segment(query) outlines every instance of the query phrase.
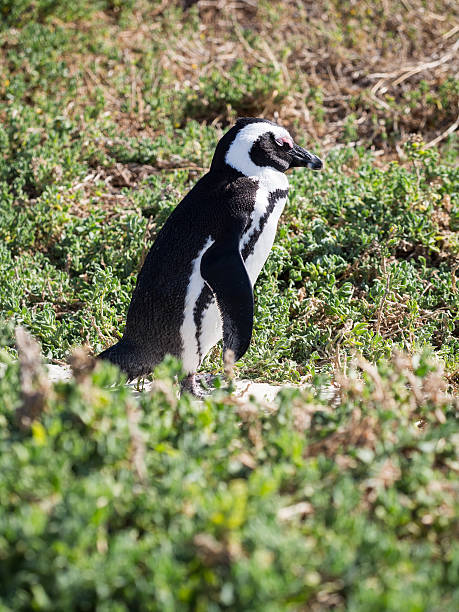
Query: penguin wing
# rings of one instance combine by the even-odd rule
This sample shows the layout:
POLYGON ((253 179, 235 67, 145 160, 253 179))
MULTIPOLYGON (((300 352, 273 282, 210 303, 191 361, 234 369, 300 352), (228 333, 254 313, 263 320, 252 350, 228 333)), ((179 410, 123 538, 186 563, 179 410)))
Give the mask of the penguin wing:
POLYGON ((245 354, 249 346, 252 334, 253 324, 253 311, 254 311, 252 286, 239 249, 239 239, 237 237, 229 242, 215 242, 203 255, 200 268, 201 274, 215 296, 223 323, 223 352, 229 349, 233 350, 235 362, 245 354))

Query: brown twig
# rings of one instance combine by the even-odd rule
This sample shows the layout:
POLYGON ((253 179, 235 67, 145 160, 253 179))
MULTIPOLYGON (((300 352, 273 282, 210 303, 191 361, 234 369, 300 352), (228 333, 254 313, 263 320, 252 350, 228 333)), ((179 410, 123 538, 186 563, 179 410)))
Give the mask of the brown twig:
POLYGON ((435 138, 425 145, 426 148, 430 148, 430 147, 434 146, 446 138, 456 130, 459 126, 459 114, 454 123, 450 125, 447 129, 435 138))

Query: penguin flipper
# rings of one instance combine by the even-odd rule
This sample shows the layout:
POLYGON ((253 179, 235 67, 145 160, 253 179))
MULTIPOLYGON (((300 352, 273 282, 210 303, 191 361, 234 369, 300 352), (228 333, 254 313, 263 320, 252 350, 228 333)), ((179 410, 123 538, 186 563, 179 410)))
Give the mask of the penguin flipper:
POLYGON ((253 315, 254 311, 252 286, 239 249, 239 240, 235 240, 228 243, 215 242, 203 255, 200 268, 201 274, 215 296, 223 322, 223 351, 230 349, 234 352, 235 361, 239 360, 248 349, 251 339, 253 327, 253 315))

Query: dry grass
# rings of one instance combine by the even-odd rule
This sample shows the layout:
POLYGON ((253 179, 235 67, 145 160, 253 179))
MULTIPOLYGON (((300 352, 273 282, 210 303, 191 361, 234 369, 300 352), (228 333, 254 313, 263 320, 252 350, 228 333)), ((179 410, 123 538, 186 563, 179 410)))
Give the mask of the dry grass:
MULTIPOLYGON (((434 94, 451 78, 458 78, 458 9, 453 2, 436 3, 436 10, 427 10, 421 0, 397 2, 341 3, 330 1, 324 3, 291 1, 270 3, 239 1, 229 2, 202 0, 194 4, 199 16, 197 28, 183 37, 170 36, 167 51, 161 54, 154 68, 160 81, 162 74, 170 74, 179 86, 199 89, 201 81, 217 71, 229 79, 235 60, 241 58, 249 69, 257 68, 269 74, 273 69, 279 74, 285 94, 279 102, 278 90, 245 101, 241 108, 208 109, 207 120, 216 123, 229 121, 235 112, 273 117, 287 124, 297 123, 325 148, 353 135, 346 136, 346 126, 351 114, 356 144, 369 144, 384 151, 392 133, 402 140, 413 132, 422 133, 425 141, 437 144, 457 127, 458 93, 452 92, 449 106, 444 108, 439 95, 430 103, 409 104, 410 92, 417 90, 422 82, 425 91, 434 94)), ((78 58, 95 67, 94 71, 87 68, 85 86, 89 93, 95 86, 104 88, 109 105, 119 118, 122 127, 132 132, 151 134, 148 106, 144 100, 143 76, 136 63, 150 40, 161 41, 166 33, 168 8, 164 6, 164 16, 155 9, 139 9, 130 28, 120 29, 116 24, 108 27, 118 46, 123 50, 124 66, 115 62, 111 68, 113 76, 129 69, 131 82, 130 107, 137 110, 127 114, 120 109, 120 98, 110 93, 111 85, 105 81, 106 66, 95 58, 78 58)), ((191 17, 185 11, 184 22, 191 17)))
MULTIPOLYGON (((81 23, 64 23, 54 19, 55 25, 96 37, 103 31, 102 39, 91 52, 64 51, 63 58, 69 68, 69 76, 78 78, 78 96, 63 109, 64 114, 80 114, 82 106, 93 98, 95 90, 103 93, 106 111, 112 115, 123 133, 153 138, 160 127, 148 102, 150 91, 166 86, 179 91, 187 88, 202 96, 201 83, 216 73, 231 81, 235 60, 242 59, 249 72, 256 69, 267 75, 277 74, 272 89, 246 96, 236 107, 222 104, 193 111, 196 119, 211 123, 228 123, 237 113, 270 117, 289 125, 297 125, 325 150, 341 142, 368 145, 382 154, 393 153, 393 141, 404 141, 411 132, 421 133, 426 143, 436 144, 447 138, 458 126, 459 92, 453 82, 458 76, 459 22, 457 4, 449 0, 427 4, 421 0, 385 0, 380 2, 285 0, 281 2, 255 2, 247 0, 201 0, 197 2, 150 3, 145 1, 136 2, 128 20, 119 24, 116 12, 97 12, 81 23), (110 57, 103 45, 117 50, 118 58, 110 57), (448 78, 453 83, 445 95, 440 91, 448 87, 448 78), (177 7, 182 7, 183 13, 177 21, 177 7), (151 49, 155 49, 151 60, 145 59, 151 49), (422 88, 422 96, 412 96, 422 88), (123 82, 122 93, 116 88, 123 82)), ((18 45, 18 32, 12 28, 3 38, 3 49, 18 45)))

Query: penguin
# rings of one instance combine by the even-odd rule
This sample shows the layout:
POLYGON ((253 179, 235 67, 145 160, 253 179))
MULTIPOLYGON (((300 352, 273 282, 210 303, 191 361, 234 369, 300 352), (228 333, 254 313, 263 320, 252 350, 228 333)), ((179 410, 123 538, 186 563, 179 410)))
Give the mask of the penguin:
POLYGON ((322 161, 315 155, 296 144, 286 129, 268 120, 259 118, 240 118, 223 136, 218 143, 208 173, 201 178, 172 212, 152 246, 139 273, 128 311, 124 334, 120 340, 98 356, 119 366, 130 380, 149 373, 168 353, 181 359, 186 376, 181 387, 199 397, 204 393, 196 378, 196 373, 205 356, 219 340, 223 339, 223 356, 228 350, 237 362, 248 349, 252 335, 254 311, 253 287, 273 245, 279 219, 288 198, 288 181, 285 171, 295 167, 305 167, 316 170, 322 168, 322 161))

